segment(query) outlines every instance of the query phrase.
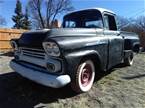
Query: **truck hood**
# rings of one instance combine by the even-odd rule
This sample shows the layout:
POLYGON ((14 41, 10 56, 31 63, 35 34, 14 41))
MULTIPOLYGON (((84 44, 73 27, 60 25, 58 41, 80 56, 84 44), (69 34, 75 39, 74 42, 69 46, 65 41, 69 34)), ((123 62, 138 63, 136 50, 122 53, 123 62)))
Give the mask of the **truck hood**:
POLYGON ((98 34, 102 34, 103 32, 103 30, 99 29, 92 29, 88 28, 90 29, 84 28, 58 28, 60 29, 43 30, 30 31, 30 32, 23 33, 18 42, 19 46, 22 47, 37 48, 41 49, 43 48, 42 43, 42 42, 47 41, 53 40, 57 42, 61 47, 65 47, 69 48, 71 45, 75 46, 77 44, 81 44, 79 45, 84 44, 82 43, 88 41, 92 42, 96 36, 96 35, 101 36, 98 34))
POLYGON ((52 29, 50 32, 50 34, 48 38, 51 37, 58 37, 71 36, 71 37, 74 36, 95 36, 96 34, 96 29, 92 29, 80 28, 60 28, 58 29, 52 29))
POLYGON ((44 40, 48 35, 50 30, 34 30, 36 31, 31 31, 23 33, 19 39, 18 41, 18 45, 21 47, 35 48, 42 49, 42 43, 44 40))
POLYGON ((49 34, 49 35, 45 40, 45 42, 51 41, 55 41, 59 45, 62 50, 68 50, 79 49, 84 47, 91 46, 95 44, 97 44, 97 42, 100 42, 103 38, 104 41, 102 34, 103 36, 103 30, 101 29, 95 29, 79 28, 64 28, 60 29, 52 29, 49 34), (101 37, 102 39, 100 39, 101 37))

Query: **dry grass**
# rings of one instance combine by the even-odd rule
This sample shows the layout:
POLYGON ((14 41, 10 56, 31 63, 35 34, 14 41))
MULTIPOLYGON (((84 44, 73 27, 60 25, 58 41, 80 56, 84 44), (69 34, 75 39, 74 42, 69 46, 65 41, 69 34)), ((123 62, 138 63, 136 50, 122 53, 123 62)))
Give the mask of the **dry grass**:
POLYGON ((34 83, 28 80, 23 78, 14 72, 8 67, 8 63, 11 58, 12 57, 2 56, 0 58, 0 108, 33 108, 31 107, 40 108, 93 108, 145 108, 145 54, 140 54, 136 56, 135 57, 135 61, 132 67, 118 67, 108 72, 108 74, 100 79, 99 81, 95 83, 92 89, 92 90, 87 93, 80 94, 76 94, 71 90, 69 85, 63 88, 59 89, 54 89, 42 86, 34 83))

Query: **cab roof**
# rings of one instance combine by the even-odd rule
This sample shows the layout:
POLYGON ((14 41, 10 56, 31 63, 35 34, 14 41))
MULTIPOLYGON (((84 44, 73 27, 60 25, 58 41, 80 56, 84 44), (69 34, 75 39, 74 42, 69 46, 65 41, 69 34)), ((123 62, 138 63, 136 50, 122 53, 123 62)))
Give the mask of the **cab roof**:
POLYGON ((66 15, 71 14, 77 12, 88 10, 97 10, 101 12, 102 15, 105 11, 106 12, 116 15, 115 14, 113 11, 103 8, 85 8, 87 9, 83 9, 71 12, 66 15))

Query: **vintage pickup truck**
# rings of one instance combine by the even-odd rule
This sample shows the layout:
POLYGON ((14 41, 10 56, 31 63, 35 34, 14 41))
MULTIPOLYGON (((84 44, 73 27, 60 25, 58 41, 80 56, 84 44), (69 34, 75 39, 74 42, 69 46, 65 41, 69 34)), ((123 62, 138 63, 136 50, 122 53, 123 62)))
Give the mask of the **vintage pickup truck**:
POLYGON ((14 49, 14 59, 10 63, 10 67, 15 71, 24 77, 46 86, 54 88, 59 88, 64 86, 70 83, 73 90, 79 93, 86 92, 90 90, 92 86, 96 76, 101 72, 105 72, 113 67, 118 64, 123 63, 126 65, 132 65, 133 61, 133 53, 139 51, 139 39, 137 35, 133 33, 130 33, 117 30, 116 19, 115 21, 116 16, 115 13, 106 9, 98 8, 92 8, 90 9, 86 9, 78 11, 72 12, 64 16, 62 28, 54 29, 49 30, 49 29, 30 31, 23 33, 19 39, 12 39, 11 44, 14 49))

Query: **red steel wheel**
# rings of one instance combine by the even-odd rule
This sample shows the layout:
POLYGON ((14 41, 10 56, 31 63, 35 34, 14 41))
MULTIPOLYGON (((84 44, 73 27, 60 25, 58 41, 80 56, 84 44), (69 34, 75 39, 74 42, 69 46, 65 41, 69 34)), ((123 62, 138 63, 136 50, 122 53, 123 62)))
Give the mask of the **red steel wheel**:
POLYGON ((72 81, 72 89, 79 93, 84 92, 86 92, 90 90, 93 84, 95 76, 95 71, 94 62, 93 64, 92 60, 87 60, 81 63, 80 64, 78 67, 75 77, 75 81, 72 81))
POLYGON ((90 65, 91 64, 85 64, 85 66, 83 68, 81 75, 81 83, 83 87, 87 86, 90 82, 92 77, 92 69, 90 65))

